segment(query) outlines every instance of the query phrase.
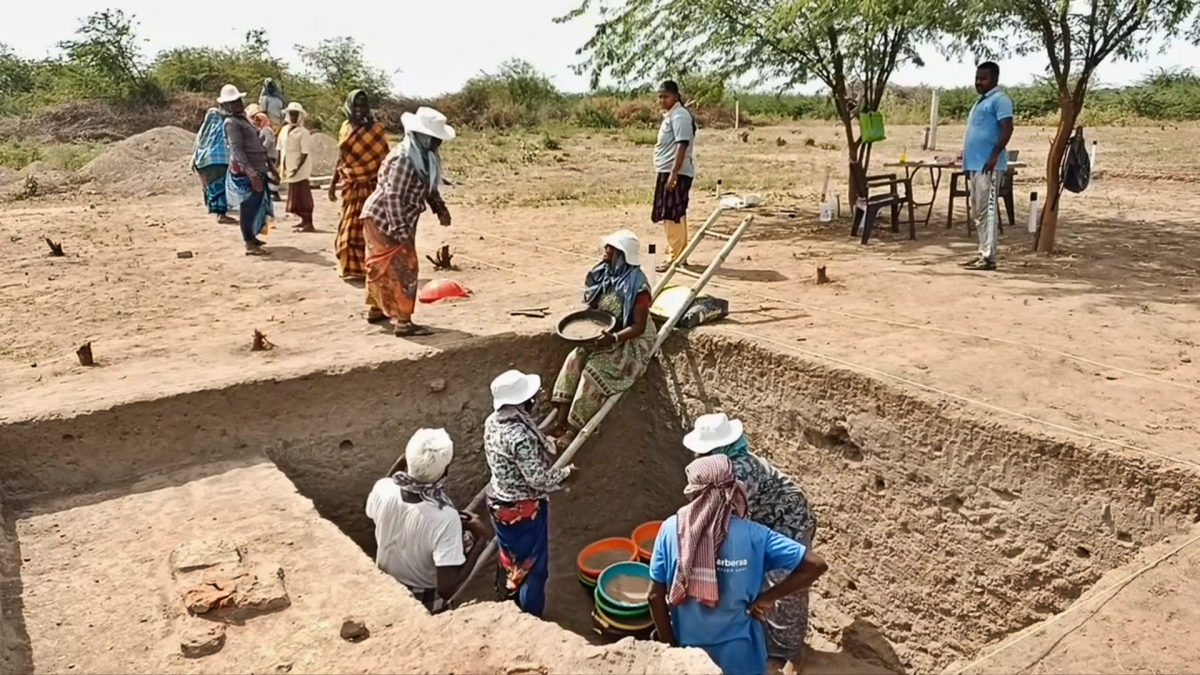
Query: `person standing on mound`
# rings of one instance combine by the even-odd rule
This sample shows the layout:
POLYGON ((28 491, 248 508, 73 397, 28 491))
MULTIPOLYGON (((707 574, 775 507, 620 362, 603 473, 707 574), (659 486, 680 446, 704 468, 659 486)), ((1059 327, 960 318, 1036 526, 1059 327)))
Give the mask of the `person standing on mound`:
POLYGON ((343 280, 354 282, 363 281, 366 277, 366 246, 361 215, 364 204, 376 187, 379 171, 390 150, 386 131, 371 111, 369 99, 363 90, 354 90, 348 96, 343 109, 347 119, 341 126, 338 143, 339 155, 329 188, 329 198, 331 202, 337 201, 337 189, 341 186, 342 210, 335 242, 335 250, 339 274, 343 280))
POLYGON ((229 84, 222 87, 218 101, 225 117, 224 130, 228 145, 230 160, 227 188, 231 201, 236 200, 239 205, 239 221, 247 255, 264 256, 264 242, 257 237, 264 232, 274 214, 271 201, 267 196, 267 183, 270 166, 267 152, 260 139, 258 131, 245 115, 244 94, 233 85, 229 84))
POLYGON ((667 259, 655 269, 660 273, 666 272, 672 261, 684 266, 683 254, 689 242, 687 222, 690 189, 695 176, 694 144, 697 127, 690 111, 684 106, 678 84, 670 80, 662 83, 658 96, 663 115, 654 152, 654 162, 657 175, 652 208, 652 221, 663 225, 667 240, 667 259))
POLYGON ((429 329, 411 322, 417 296, 419 261, 415 246, 416 230, 420 215, 428 206, 437 216, 442 226, 451 226, 451 216, 439 192, 442 171, 439 150, 443 142, 451 140, 457 135, 441 113, 431 108, 421 107, 414 114, 405 112, 401 117, 406 137, 384 160, 378 185, 365 202, 362 212, 362 226, 366 243, 367 297, 367 322, 380 323, 390 319, 396 336, 406 337, 432 334, 429 329))

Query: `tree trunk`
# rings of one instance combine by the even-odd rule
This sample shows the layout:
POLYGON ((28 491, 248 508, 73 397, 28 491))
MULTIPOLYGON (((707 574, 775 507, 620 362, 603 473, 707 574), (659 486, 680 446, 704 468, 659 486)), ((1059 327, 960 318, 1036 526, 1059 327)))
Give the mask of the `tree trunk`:
POLYGON ((860 145, 855 136, 853 120, 848 109, 843 102, 837 106, 843 124, 847 145, 847 155, 848 161, 847 172, 848 198, 847 205, 851 210, 858 198, 858 191, 854 175, 850 168, 850 164, 858 161, 860 145))
POLYGON ((1034 250, 1041 253, 1051 253, 1055 248, 1061 190, 1060 188, 1062 163, 1069 140, 1074 131, 1078 116, 1078 109, 1069 95, 1060 100, 1060 120, 1048 155, 1046 167, 1046 192, 1037 235, 1035 239, 1034 250))

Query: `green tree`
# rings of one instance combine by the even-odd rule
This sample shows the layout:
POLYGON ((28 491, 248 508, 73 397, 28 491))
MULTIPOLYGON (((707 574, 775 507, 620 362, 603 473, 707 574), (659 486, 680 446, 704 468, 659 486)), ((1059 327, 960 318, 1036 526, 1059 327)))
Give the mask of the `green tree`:
POLYGON ((60 42, 58 46, 63 50, 67 63, 73 68, 75 90, 91 97, 127 101, 145 97, 153 92, 147 87, 146 68, 141 48, 142 39, 137 35, 137 27, 133 17, 127 17, 120 9, 105 9, 83 19, 74 39, 60 42))
MULTIPOLYGON (((879 110, 890 78, 897 68, 909 63, 922 65, 914 46, 937 39, 942 33, 961 33, 968 0, 704 0, 582 0, 575 10, 557 21, 568 21, 598 11, 600 20, 591 39, 577 52, 585 58, 577 67, 580 72, 590 72, 595 87, 606 74, 626 83, 668 72, 703 72, 722 79, 752 76, 758 85, 771 84, 782 90, 817 79, 827 87, 844 130, 848 162, 868 163, 856 121, 859 111, 879 110)), ((851 177, 850 197, 853 202, 856 191, 851 177)))
POLYGON ((390 79, 387 73, 367 63, 362 46, 353 37, 340 37, 323 40, 317 47, 294 46, 309 76, 336 90, 345 93, 355 89, 362 89, 376 95, 387 95, 390 90, 390 79))
POLYGON ((1005 0, 990 5, 991 25, 998 28, 994 39, 1007 50, 1022 54, 1045 53, 1058 98, 1059 121, 1046 166, 1046 197, 1035 244, 1036 251, 1049 252, 1054 249, 1057 232, 1062 162, 1069 140, 1077 125, 1098 66, 1107 59, 1138 60, 1148 56, 1148 47, 1155 38, 1169 40, 1185 34, 1194 43, 1200 40, 1200 22, 1196 14, 1197 0, 1005 0))

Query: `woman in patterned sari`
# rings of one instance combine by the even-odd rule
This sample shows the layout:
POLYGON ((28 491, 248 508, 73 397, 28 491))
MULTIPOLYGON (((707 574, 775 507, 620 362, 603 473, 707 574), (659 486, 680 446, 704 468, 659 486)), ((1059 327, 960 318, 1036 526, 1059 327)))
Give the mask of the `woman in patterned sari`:
POLYGON ((342 125, 339 134, 339 156, 329 188, 329 201, 337 201, 337 186, 342 185, 342 213, 335 241, 335 248, 339 273, 342 279, 349 281, 362 281, 366 278, 365 244, 361 214, 364 204, 376 187, 378 172, 390 149, 385 129, 376 120, 370 108, 367 96, 363 90, 354 90, 348 95, 344 108, 347 119, 342 125))
MULTIPOLYGON (((740 420, 731 420, 723 413, 701 415, 695 422, 694 430, 686 435, 683 444, 697 455, 719 454, 728 457, 733 465, 736 478, 746 486, 748 498, 748 518, 810 548, 815 534, 816 520, 805 494, 793 480, 766 460, 750 452, 740 420)), ((809 618, 809 593, 807 589, 779 601, 766 618, 768 657, 789 663, 793 672, 800 672, 809 618)), ((786 571, 768 572, 765 588, 772 586, 788 575, 786 571)))
POLYGON ((577 348, 568 355, 555 383, 551 400, 556 406, 555 424, 549 432, 562 445, 568 444, 596 413, 610 396, 627 390, 645 370, 658 332, 650 317, 651 291, 647 278, 639 266, 639 243, 635 234, 627 229, 604 238, 604 259, 586 275, 584 300, 590 308, 602 310, 616 318, 615 328, 601 335, 593 345, 577 348))
POLYGON ((237 220, 227 215, 229 208, 226 192, 226 175, 229 164, 229 159, 224 128, 224 117, 218 108, 210 108, 207 112, 195 140, 192 165, 200 178, 204 193, 204 201, 209 213, 217 215, 217 222, 223 224, 236 224, 237 220))
POLYGON ((367 299, 367 322, 384 323, 390 319, 396 337, 410 337, 432 334, 429 329, 411 322, 417 294, 419 262, 415 248, 416 226, 427 204, 443 226, 451 225, 450 213, 440 195, 441 161, 438 151, 442 143, 455 138, 455 130, 447 124, 445 116, 432 108, 420 107, 415 114, 405 112, 402 116, 406 137, 384 160, 378 185, 366 200, 362 210, 363 231, 366 243, 367 299))

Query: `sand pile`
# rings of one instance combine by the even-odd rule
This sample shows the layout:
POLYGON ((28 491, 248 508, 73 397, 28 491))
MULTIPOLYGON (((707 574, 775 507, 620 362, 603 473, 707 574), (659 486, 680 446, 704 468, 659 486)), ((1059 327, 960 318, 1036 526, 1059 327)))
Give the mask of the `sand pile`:
POLYGON ((337 142, 335 138, 322 133, 313 133, 312 138, 312 150, 310 160, 314 162, 312 176, 317 177, 328 176, 332 174, 338 155, 337 142))
POLYGON ((82 180, 90 181, 98 191, 140 196, 181 193, 199 185, 197 176, 189 169, 195 134, 179 127, 169 126, 149 130, 116 143, 81 169, 79 175, 82 180))

